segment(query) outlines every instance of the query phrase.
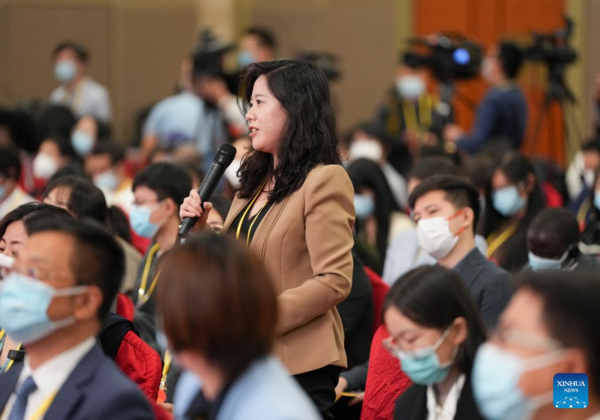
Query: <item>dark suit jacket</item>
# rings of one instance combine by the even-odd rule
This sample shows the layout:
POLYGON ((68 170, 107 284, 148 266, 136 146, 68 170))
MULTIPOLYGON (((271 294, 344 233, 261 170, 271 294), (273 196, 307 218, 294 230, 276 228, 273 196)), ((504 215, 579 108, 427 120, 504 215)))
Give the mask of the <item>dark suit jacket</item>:
POLYGON ((477 248, 474 248, 465 258, 454 267, 454 271, 463 279, 479 310, 485 324, 488 329, 492 329, 496 325, 499 316, 506 306, 513 292, 512 278, 509 272, 499 267, 495 264, 484 257, 477 248))
MULTIPOLYGON (((122 374, 110 359, 105 356, 100 346, 96 344, 79 363, 60 389, 45 415, 45 419, 56 420, 151 420, 155 418, 151 406, 139 389, 122 374)), ((19 364, 0 376, 0 412, 2 412, 14 390, 24 364, 19 364)))
MULTIPOLYGON (((399 397, 395 405, 394 416, 394 420, 426 420, 428 416, 427 401, 427 387, 414 384, 399 397)), ((455 419, 466 420, 483 420, 484 418, 479 412, 473 397, 470 377, 467 377, 457 404, 455 419)))

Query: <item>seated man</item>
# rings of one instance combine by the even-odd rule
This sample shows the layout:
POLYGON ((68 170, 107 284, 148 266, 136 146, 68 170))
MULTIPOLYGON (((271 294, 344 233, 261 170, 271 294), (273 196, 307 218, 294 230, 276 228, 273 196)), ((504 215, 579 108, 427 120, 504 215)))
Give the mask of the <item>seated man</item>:
POLYGON ((15 149, 6 147, 0 147, 0 219, 13 210, 23 204, 35 201, 33 197, 29 196, 19 185, 19 181, 21 174, 21 162, 18 153, 15 149))
POLYGON ((62 220, 49 223, 31 236, 19 254, 10 275, 5 281, 0 297, 0 323, 10 337, 26 346, 27 350, 24 363, 3 374, 0 380, 0 409, 3 420, 19 420, 40 417, 56 420, 126 419, 137 420, 154 418, 151 406, 134 384, 129 381, 103 353, 95 338, 118 290, 124 267, 124 256, 112 235, 95 225, 73 220, 62 220), (19 310, 19 316, 9 316, 19 310))
POLYGON ((527 232, 527 240, 529 248, 529 263, 525 266, 524 271, 561 270, 565 271, 582 270, 600 270, 600 263, 595 256, 583 254, 578 247, 581 234, 576 216, 568 210, 563 208, 546 208, 539 212, 532 222, 527 232))
POLYGON ((474 225, 476 226, 480 216, 479 201, 479 194, 470 182, 460 177, 449 175, 438 175, 425 180, 415 188, 408 200, 414 211, 414 219, 417 224, 417 235, 420 246, 430 255, 436 259, 439 265, 457 272, 464 281, 475 302, 488 329, 492 329, 496 325, 499 315, 504 309, 512 293, 510 274, 485 258, 475 245, 474 225))

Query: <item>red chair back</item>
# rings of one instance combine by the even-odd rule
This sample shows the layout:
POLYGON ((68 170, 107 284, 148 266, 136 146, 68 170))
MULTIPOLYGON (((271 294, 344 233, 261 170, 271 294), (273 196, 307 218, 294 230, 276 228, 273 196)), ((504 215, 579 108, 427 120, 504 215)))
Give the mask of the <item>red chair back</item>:
POLYGON ((372 286, 373 300, 374 316, 373 335, 382 324, 382 311, 385 298, 390 288, 382 279, 379 275, 367 267, 365 265, 364 269, 368 276, 372 286))

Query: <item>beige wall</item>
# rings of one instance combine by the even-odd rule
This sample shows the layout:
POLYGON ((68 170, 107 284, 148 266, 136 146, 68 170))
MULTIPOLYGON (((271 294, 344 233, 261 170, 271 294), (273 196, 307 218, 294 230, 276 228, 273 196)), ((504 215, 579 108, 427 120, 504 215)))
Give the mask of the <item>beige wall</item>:
POLYGON ((62 39, 75 39, 90 48, 92 58, 89 71, 92 77, 107 86, 111 95, 115 118, 115 137, 124 144, 129 144, 133 141, 134 117, 139 109, 171 94, 177 82, 180 62, 189 52, 196 38, 197 5, 195 0, 0 0, 0 102, 11 105, 30 99, 45 99, 57 84, 53 78, 50 56, 53 47, 62 39))

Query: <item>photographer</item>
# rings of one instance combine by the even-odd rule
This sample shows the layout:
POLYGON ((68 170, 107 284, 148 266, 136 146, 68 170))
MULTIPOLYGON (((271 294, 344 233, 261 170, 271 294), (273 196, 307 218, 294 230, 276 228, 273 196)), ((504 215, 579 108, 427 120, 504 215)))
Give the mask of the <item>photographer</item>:
POLYGON ((501 138, 510 140, 512 148, 519 149, 525 134, 528 111, 528 107, 522 91, 516 83, 516 78, 523 60, 523 52, 516 44, 509 42, 502 42, 491 47, 481 66, 481 75, 491 86, 479 107, 471 132, 465 133, 456 125, 448 125, 444 130, 444 137, 446 141, 455 142, 458 148, 470 154, 476 154, 487 143, 493 139, 501 138))

